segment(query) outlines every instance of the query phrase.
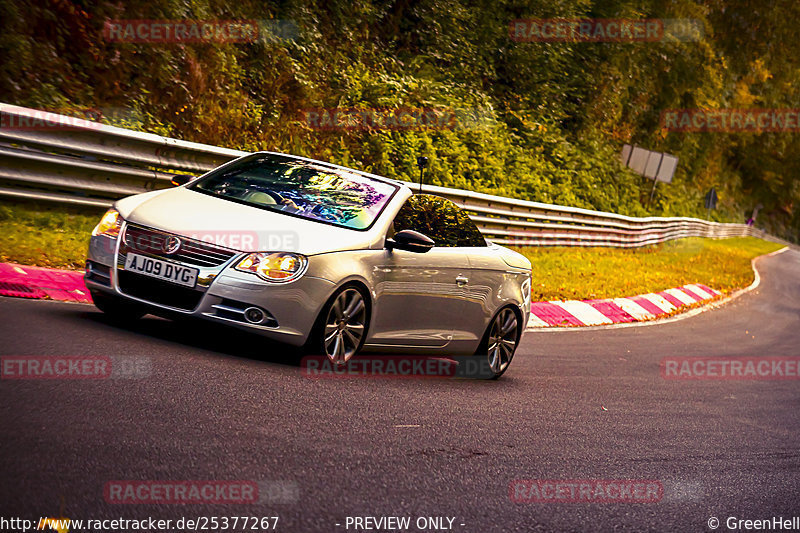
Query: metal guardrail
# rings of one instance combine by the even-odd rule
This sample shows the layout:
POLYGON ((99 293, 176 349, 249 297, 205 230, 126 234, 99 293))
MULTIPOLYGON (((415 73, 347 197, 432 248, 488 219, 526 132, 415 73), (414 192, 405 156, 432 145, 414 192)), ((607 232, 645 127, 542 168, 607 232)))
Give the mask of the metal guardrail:
MULTIPOLYGON (((170 181, 175 175, 204 173, 247 152, 183 141, 0 103, 0 196, 100 207, 109 206, 116 199, 133 194, 170 187, 170 181)), ((423 185, 423 191, 444 196, 466 209, 486 237, 499 244, 522 246, 593 246, 638 247, 690 236, 718 238, 738 236, 766 236, 763 232, 742 224, 725 224, 684 217, 653 217, 639 218, 578 208, 519 200, 451 188, 423 185)))

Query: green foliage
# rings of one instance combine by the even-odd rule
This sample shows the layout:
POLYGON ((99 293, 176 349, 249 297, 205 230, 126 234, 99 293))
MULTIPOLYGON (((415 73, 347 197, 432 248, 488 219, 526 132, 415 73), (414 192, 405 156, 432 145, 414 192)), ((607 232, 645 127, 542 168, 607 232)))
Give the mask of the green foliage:
POLYGON ((91 108, 105 110, 107 123, 201 142, 248 150, 275 150, 327 160, 395 178, 416 181, 416 156, 430 157, 426 182, 519 198, 638 215, 706 216, 701 199, 715 185, 721 201, 713 219, 743 222, 758 203, 764 205, 758 224, 795 240, 800 226, 800 136, 789 133, 666 133, 660 126, 660 114, 667 109, 716 108, 799 108, 798 60, 800 48, 792 23, 800 14, 800 5, 792 0, 703 0, 609 0, 553 1, 397 0, 392 2, 291 0, 266 4, 258 0, 158 0, 109 3, 7 0, 0 5, 0 101, 63 112, 91 108), (705 30, 702 40, 635 43, 523 43, 509 38, 509 22, 517 18, 556 18, 694 19, 705 30), (266 33, 255 43, 122 43, 105 40, 102 30, 105 19, 238 19, 273 20, 292 28, 286 36, 266 33), (307 122, 304 111, 324 108, 395 109, 436 109, 459 117, 447 127, 380 129, 316 129, 307 122), (672 185, 658 184, 653 203, 648 205, 651 183, 620 166, 618 153, 625 142, 676 154, 681 160, 672 185))

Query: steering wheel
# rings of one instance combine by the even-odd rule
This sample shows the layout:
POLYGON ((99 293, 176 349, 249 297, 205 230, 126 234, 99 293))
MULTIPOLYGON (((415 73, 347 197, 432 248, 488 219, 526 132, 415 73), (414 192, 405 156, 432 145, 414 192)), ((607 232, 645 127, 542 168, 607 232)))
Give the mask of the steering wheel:
POLYGON ((251 199, 255 195, 261 194, 265 194, 271 198, 278 205, 284 205, 285 199, 279 193, 269 190, 252 190, 248 188, 244 192, 242 196, 243 199, 251 199))
POLYGON ((285 199, 283 196, 278 193, 274 191, 268 190, 264 190, 266 191, 259 191, 265 193, 272 197, 276 202, 279 205, 284 205, 285 199))

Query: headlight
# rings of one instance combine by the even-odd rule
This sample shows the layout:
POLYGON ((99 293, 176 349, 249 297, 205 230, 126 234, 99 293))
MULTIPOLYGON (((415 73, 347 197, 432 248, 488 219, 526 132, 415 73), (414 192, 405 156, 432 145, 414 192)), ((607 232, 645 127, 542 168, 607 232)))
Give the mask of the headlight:
POLYGON ((285 252, 259 252, 249 254, 237 264, 235 268, 241 271, 253 273, 265 280, 280 283, 292 281, 300 277, 304 272, 307 264, 307 260, 305 256, 297 254, 285 252))
POLYGON ((120 231, 122 220, 122 218, 117 210, 110 208, 104 215, 92 232, 92 236, 103 235, 113 237, 117 237, 120 231))

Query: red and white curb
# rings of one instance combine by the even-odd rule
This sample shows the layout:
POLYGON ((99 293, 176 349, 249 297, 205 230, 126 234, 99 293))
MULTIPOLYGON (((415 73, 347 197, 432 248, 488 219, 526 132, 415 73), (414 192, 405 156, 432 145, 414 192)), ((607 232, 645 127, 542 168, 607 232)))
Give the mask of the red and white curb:
MULTIPOLYGON (((655 293, 649 293, 631 297, 593 300, 578 300, 535 302, 531 305, 531 315, 526 329, 603 326, 638 322, 647 322, 684 312, 689 309, 718 299, 724 294, 703 284, 691 284, 655 293)), ((92 302, 90 295, 84 284, 82 272, 53 269, 8 263, 0 263, 0 296, 5 296, 40 299, 47 298, 55 300, 88 303, 92 302)), ((731 299, 757 287, 761 279, 755 265, 757 259, 785 252, 788 248, 783 249, 755 258, 751 262, 755 276, 754 282, 748 287, 735 292, 726 299, 731 299)))
POLYGON ((38 299, 48 298, 53 300, 91 303, 92 301, 83 281, 83 273, 69 270, 53 269, 7 263, 0 263, 0 296, 7 296, 38 299))
POLYGON ((715 308, 757 288, 761 280, 756 264, 759 260, 786 252, 789 248, 785 247, 779 250, 751 259, 751 265, 754 275, 754 280, 749 286, 726 295, 703 284, 692 284, 655 293, 650 293, 632 297, 600 300, 536 302, 532 304, 532 313, 526 329, 544 331, 565 330, 572 326, 582 326, 589 329, 608 327, 624 327, 664 323, 690 317, 706 310, 715 308))
POLYGON ((631 297, 593 300, 577 300, 536 302, 532 303, 532 313, 527 325, 528 329, 558 327, 583 326, 597 326, 654 320, 718 298, 722 293, 703 284, 690 284, 681 287, 669 289, 656 293, 649 293, 631 297))
MULTIPOLYGON (((630 297, 601 300, 534 302, 528 328, 579 326, 593 326, 650 320, 672 313, 681 308, 716 298, 720 293, 704 285, 694 284, 661 292, 630 297)), ((5 263, 0 263, 0 296, 5 296, 91 303, 91 297, 83 282, 83 273, 79 272, 5 263)))

